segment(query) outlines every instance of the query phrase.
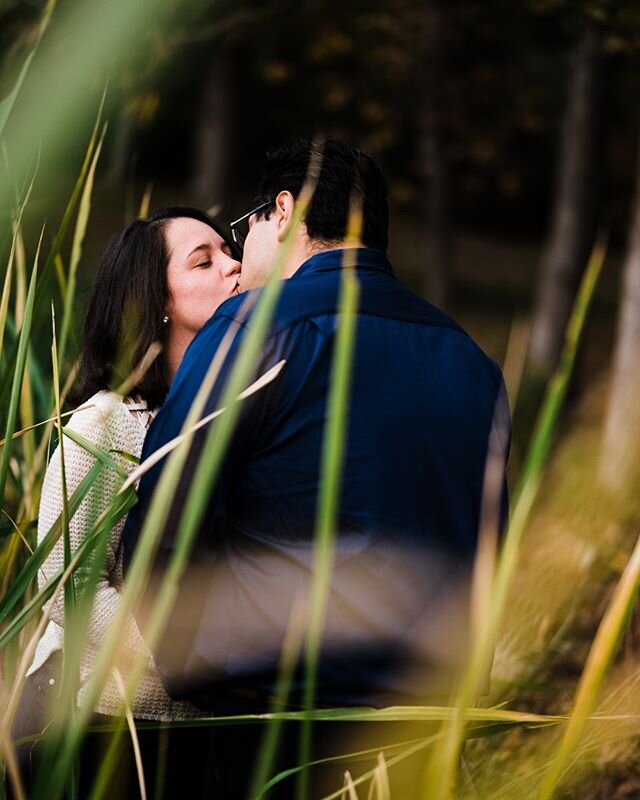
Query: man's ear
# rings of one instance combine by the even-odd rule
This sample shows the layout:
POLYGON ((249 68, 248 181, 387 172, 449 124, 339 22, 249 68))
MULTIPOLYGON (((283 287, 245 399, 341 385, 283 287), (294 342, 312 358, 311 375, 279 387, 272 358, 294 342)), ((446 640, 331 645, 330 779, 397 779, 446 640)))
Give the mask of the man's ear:
POLYGON ((271 213, 275 214, 276 220, 278 241, 283 242, 289 233, 293 223, 294 213, 296 201, 291 192, 284 190, 279 192, 275 199, 275 210, 271 213))

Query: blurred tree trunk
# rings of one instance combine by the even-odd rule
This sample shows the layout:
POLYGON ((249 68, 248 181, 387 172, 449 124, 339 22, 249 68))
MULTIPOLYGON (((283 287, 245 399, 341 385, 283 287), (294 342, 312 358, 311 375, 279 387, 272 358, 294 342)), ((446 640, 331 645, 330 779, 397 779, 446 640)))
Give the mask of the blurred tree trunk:
POLYGON ((212 59, 205 71, 197 115, 191 183, 191 191, 195 202, 206 208, 211 208, 220 204, 224 201, 226 194, 227 169, 231 139, 232 123, 231 61, 229 53, 218 48, 216 57, 212 59))
POLYGON ((421 81, 422 103, 420 122, 419 156, 425 183, 424 203, 426 271, 424 277, 423 291, 430 301, 441 307, 447 306, 449 291, 451 263, 451 237, 448 176, 442 128, 442 96, 443 76, 442 43, 443 11, 439 0, 424 0, 427 16, 427 27, 423 63, 424 67, 421 81))
POLYGON ((623 490, 630 487, 631 479, 637 476, 640 465, 640 141, 639 144, 636 171, 636 183, 628 246, 623 273, 618 324, 609 401, 605 423, 602 457, 600 467, 600 476, 604 483, 613 490, 623 490))
POLYGON ((598 124, 600 113, 600 82, 601 62, 598 34, 591 25, 586 24, 580 40, 571 58, 566 109, 561 136, 554 206, 548 239, 541 265, 537 297, 532 323, 529 362, 530 373, 543 379, 549 376, 557 365, 563 344, 565 331, 575 296, 594 238, 594 215, 596 188, 598 124))

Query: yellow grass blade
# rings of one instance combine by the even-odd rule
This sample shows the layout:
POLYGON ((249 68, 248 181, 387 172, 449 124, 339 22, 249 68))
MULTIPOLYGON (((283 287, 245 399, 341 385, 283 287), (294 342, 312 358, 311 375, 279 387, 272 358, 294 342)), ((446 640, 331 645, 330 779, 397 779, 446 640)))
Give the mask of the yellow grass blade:
POLYGON ((146 187, 143 196, 142 196, 138 214, 140 218, 145 218, 149 213, 151 197, 152 196, 153 184, 149 183, 146 187))
POLYGON ((346 797, 348 792, 348 800, 358 800, 358 796, 350 772, 347 770, 345 773, 345 792, 343 793, 343 797, 346 797))
POLYGON ((539 800, 550 800, 557 784, 567 766, 571 757, 584 733, 585 727, 597 703, 606 673, 611 665, 634 603, 640 584, 640 536, 631 557, 615 590, 612 598, 594 639, 577 691, 573 709, 554 762, 542 783, 538 796, 539 800))
POLYGON ((123 702, 125 711, 125 715, 132 742, 140 791, 141 800, 147 800, 147 795, 140 746, 132 712, 131 707, 127 700, 127 694, 125 685, 120 672, 117 668, 114 668, 113 673, 116 685, 123 702))

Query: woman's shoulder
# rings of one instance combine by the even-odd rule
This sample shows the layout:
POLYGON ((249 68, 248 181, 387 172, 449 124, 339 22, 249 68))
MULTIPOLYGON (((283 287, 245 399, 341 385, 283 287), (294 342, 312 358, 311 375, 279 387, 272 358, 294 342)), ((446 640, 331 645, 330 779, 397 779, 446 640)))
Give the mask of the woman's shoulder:
POLYGON ((114 436, 119 433, 125 436, 132 436, 137 439, 144 436, 145 431, 138 418, 132 412, 130 408, 138 409, 147 406, 137 400, 132 407, 130 398, 126 398, 113 391, 105 390, 100 390, 78 406, 74 411, 65 427, 75 432, 83 433, 92 439, 101 438, 104 432, 114 436))
POLYGON ((119 416, 126 413, 126 409, 123 397, 112 391, 106 390, 100 390, 87 399, 76 407, 70 417, 67 427, 72 427, 79 423, 90 420, 94 421, 108 414, 112 414, 119 416))

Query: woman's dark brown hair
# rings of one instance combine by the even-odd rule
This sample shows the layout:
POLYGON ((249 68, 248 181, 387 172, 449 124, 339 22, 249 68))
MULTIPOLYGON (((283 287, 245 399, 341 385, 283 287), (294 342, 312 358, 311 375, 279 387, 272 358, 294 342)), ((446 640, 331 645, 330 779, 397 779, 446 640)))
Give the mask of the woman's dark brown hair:
MULTIPOLYGON (((110 240, 99 263, 87 311, 81 355, 81 374, 79 386, 73 397, 75 403, 83 402, 99 390, 117 388, 140 362, 155 342, 164 347, 168 326, 163 322, 170 297, 167 279, 168 254, 163 230, 173 218, 192 218, 210 226, 226 241, 235 255, 235 246, 217 223, 201 210, 189 207, 174 206, 159 210, 146 218, 133 221, 110 240)), ((169 388, 165 359, 159 355, 129 392, 140 396, 151 409, 162 405, 169 388)))

